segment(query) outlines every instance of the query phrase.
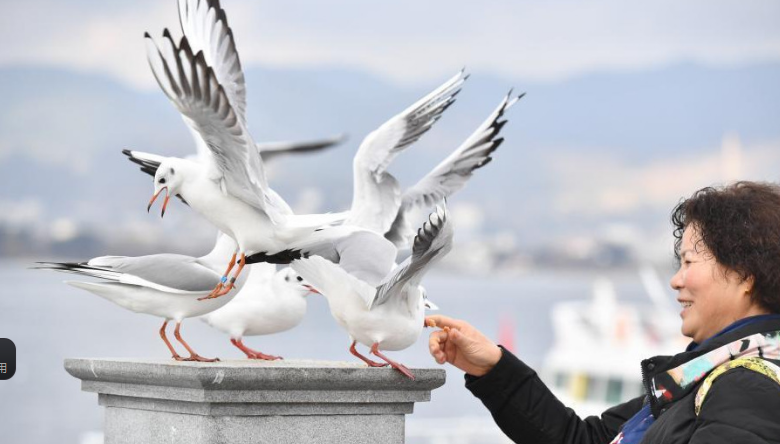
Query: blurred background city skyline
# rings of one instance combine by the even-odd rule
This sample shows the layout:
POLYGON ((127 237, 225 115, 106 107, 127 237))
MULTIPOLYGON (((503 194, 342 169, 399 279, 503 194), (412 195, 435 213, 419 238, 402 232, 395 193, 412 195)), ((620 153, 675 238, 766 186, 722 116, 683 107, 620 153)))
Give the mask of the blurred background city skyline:
MULTIPOLYGON (((348 134, 347 142, 330 151, 271 164, 271 184, 299 212, 342 211, 351 202, 351 160, 363 136, 464 66, 472 74, 459 98, 433 130, 391 164, 390 170, 408 187, 453 150, 481 122, 510 88, 528 95, 507 114, 506 142, 461 193, 451 199, 458 250, 448 265, 482 273, 542 266, 630 267, 639 262, 671 263, 669 212, 679 199, 702 187, 739 179, 778 180, 780 157, 780 30, 774 25, 780 6, 772 1, 662 2, 629 6, 617 1, 580 2, 486 2, 477 7, 440 1, 370 5, 359 2, 259 2, 223 1, 247 77, 249 127, 257 141, 294 140, 348 134)), ((7 43, 0 48, 0 185, 0 256, 85 258, 102 254, 137 254, 170 251, 198 254, 208 249, 214 235, 206 223, 177 201, 163 220, 144 211, 153 184, 119 153, 124 148, 182 157, 195 149, 184 123, 156 85, 145 58, 143 31, 158 37, 166 26, 180 36, 175 2, 61 2, 41 1, 8 3, 0 34, 7 43)))

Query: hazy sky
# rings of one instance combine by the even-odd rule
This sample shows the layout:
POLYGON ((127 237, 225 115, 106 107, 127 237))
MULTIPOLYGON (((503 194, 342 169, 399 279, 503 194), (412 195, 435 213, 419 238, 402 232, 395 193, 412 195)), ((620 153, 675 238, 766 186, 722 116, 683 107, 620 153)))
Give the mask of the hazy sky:
MULTIPOLYGON (((769 0, 718 0, 630 2, 616 0, 582 1, 503 1, 461 2, 444 0, 376 2, 349 0, 321 1, 293 0, 272 2, 252 0, 223 0, 245 66, 257 63, 289 67, 342 66, 361 69, 401 82, 415 83, 446 75, 464 64, 473 72, 486 72, 527 79, 559 79, 593 71, 638 70, 684 61, 724 65, 780 60, 780 2, 769 0)), ((144 30, 158 36, 167 25, 179 33, 175 0, 91 1, 78 0, 60 1, 51 0, 5 1, 0 25, 0 65, 23 64, 47 64, 109 74, 135 86, 153 87, 153 80, 146 65, 142 37, 144 30)))

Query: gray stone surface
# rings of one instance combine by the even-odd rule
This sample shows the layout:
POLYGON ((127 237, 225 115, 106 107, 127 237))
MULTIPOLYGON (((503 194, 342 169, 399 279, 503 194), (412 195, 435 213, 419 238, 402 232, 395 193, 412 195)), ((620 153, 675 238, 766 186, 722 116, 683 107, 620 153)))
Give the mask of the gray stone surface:
POLYGON ((212 363, 195 363, 166 360, 96 359, 67 359, 64 366, 71 375, 82 380, 82 390, 99 393, 99 403, 106 408, 105 423, 106 444, 163 443, 213 444, 218 443, 402 443, 404 439, 404 415, 412 413, 414 402, 430 401, 430 391, 444 384, 445 372, 440 369, 411 369, 417 379, 413 381, 390 369, 369 368, 355 363, 298 360, 263 362, 241 360, 212 363))

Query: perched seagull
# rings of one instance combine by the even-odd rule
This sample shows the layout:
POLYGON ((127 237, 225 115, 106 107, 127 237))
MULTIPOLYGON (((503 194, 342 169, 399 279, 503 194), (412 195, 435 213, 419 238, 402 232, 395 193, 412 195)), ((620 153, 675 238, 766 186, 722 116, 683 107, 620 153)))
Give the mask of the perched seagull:
POLYGON ((231 302, 217 310, 203 316, 199 319, 230 336, 232 344, 244 352, 249 359, 276 360, 282 357, 265 354, 245 346, 242 341, 244 336, 268 335, 288 330, 298 325, 305 315, 307 306, 305 297, 312 291, 295 272, 288 267, 276 272, 276 266, 271 264, 258 264, 253 266, 245 284, 231 302))
MULTIPOLYGON (((490 156, 504 141, 503 137, 498 137, 507 120, 501 120, 507 110, 525 95, 524 93, 513 98, 511 90, 502 100, 498 106, 476 130, 453 152, 414 185, 403 192, 400 204, 395 211, 389 212, 393 223, 382 233, 400 249, 407 249, 416 233, 407 219, 416 211, 432 207, 435 203, 447 198, 464 187, 475 171, 493 160, 490 156)), ((379 212, 379 200, 367 203, 374 208, 374 212, 379 212)), ((382 186, 378 182, 370 186, 382 186)))
MULTIPOLYGON (((197 354, 181 337, 180 328, 183 319, 200 316, 220 308, 232 300, 232 296, 216 300, 198 301, 208 295, 221 278, 218 270, 225 255, 235 249, 235 242, 228 236, 221 233, 213 250, 205 256, 198 258, 175 254, 158 254, 138 257, 108 256, 94 258, 84 263, 59 263, 55 262, 41 263, 40 268, 67 272, 101 279, 105 282, 66 281, 69 285, 86 290, 131 311, 165 318, 159 333, 175 360, 212 362, 218 360, 205 358, 197 354), (168 340, 165 329, 170 321, 175 321, 174 337, 191 353, 186 359, 180 356, 168 340)), ((240 287, 243 283, 243 278, 235 283, 240 287)))
POLYGON ((446 205, 442 204, 429 217, 414 239, 411 256, 388 276, 380 286, 373 286, 357 278, 331 262, 316 256, 295 261, 290 265, 303 279, 327 298, 332 314, 339 324, 347 330, 352 341, 349 351, 372 367, 389 365, 413 380, 415 376, 404 366, 387 358, 380 350, 396 351, 407 348, 417 340, 424 326, 425 295, 419 284, 427 270, 451 250, 453 231, 448 219, 446 205), (386 362, 378 363, 360 354, 355 347, 357 342, 369 347, 372 354, 386 362))
POLYGON ((246 106, 245 83, 232 32, 227 23, 226 14, 216 0, 181 0, 179 4, 179 17, 184 35, 177 45, 168 30, 164 29, 161 49, 146 33, 148 61, 160 87, 179 111, 192 132, 199 147, 205 146, 211 155, 207 164, 184 159, 167 158, 160 162, 155 173, 154 192, 148 209, 162 192, 166 194, 161 213, 165 212, 170 195, 178 195, 220 230, 235 239, 238 245, 223 276, 223 282, 216 286, 209 297, 218 297, 230 291, 245 265, 246 254, 263 253, 273 258, 275 253, 283 252, 292 241, 304 237, 319 227, 344 220, 346 214, 294 215, 282 198, 268 187, 262 160, 247 129, 245 110, 246 106), (228 283, 226 278, 235 264, 239 253, 238 267, 228 283))

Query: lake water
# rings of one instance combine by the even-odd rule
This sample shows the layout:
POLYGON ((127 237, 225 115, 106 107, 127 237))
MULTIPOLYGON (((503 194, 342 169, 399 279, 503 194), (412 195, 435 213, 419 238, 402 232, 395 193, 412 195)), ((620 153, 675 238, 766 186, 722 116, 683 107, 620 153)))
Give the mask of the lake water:
MULTIPOLYGON (((115 357, 162 358, 170 355, 158 335, 161 319, 126 311, 92 294, 62 284, 69 275, 26 269, 31 263, 0 261, 0 281, 5 282, 0 294, 0 337, 12 338, 17 348, 17 371, 12 379, 0 382, 0 431, 3 443, 45 444, 54 443, 78 444, 92 432, 102 430, 102 410, 95 394, 82 392, 79 381, 64 372, 63 359, 70 357, 110 358, 115 357)), ((442 314, 465 319, 495 339, 501 318, 512 319, 517 354, 531 365, 538 365, 552 342, 550 307, 559 301, 589 298, 595 274, 544 271, 513 278, 473 278, 438 274, 427 275, 424 283, 432 300, 439 305, 442 314)), ((249 338, 245 341, 250 347, 289 358, 333 360, 354 360, 347 350, 349 339, 331 317, 324 298, 312 295, 309 299, 308 315, 298 328, 274 336, 249 338)), ((462 372, 448 367, 446 386, 432 392, 432 402, 416 404, 408 430, 414 431, 421 424, 449 424, 461 418, 490 420, 487 411, 463 386, 462 372)), ((186 320, 182 328, 183 336, 202 356, 241 359, 242 353, 230 345, 227 337, 196 320, 186 320)), ((606 275, 612 279, 621 300, 640 300, 646 297, 636 273, 616 272, 606 275)), ((389 355, 410 367, 436 367, 427 352, 427 335, 425 331, 419 342, 406 350, 389 355)), ((420 437, 407 442, 424 442, 420 437)))

